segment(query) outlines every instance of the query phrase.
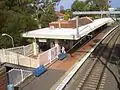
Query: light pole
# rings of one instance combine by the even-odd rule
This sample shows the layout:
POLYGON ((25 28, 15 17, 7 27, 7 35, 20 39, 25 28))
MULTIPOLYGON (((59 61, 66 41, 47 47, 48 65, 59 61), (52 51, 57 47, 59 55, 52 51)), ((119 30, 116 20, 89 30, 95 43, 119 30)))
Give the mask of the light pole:
POLYGON ((3 33, 2 36, 6 36, 10 37, 12 42, 12 46, 14 47, 14 41, 12 37, 13 36, 8 35, 10 34, 3 33))

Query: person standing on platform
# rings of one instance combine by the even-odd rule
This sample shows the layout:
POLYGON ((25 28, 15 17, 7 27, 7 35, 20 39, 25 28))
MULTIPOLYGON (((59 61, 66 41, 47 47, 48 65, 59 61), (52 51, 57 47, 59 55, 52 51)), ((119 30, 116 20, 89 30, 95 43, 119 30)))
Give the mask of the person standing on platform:
POLYGON ((64 53, 66 53, 65 48, 66 47, 62 46, 62 53, 66 54, 64 53))

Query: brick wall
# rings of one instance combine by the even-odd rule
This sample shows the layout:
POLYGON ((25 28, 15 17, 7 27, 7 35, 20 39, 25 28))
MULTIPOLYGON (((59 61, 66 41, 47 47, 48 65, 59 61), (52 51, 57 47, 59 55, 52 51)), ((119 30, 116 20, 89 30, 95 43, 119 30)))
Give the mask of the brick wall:
POLYGON ((6 68, 4 67, 0 67, 0 90, 7 90, 7 77, 6 68))

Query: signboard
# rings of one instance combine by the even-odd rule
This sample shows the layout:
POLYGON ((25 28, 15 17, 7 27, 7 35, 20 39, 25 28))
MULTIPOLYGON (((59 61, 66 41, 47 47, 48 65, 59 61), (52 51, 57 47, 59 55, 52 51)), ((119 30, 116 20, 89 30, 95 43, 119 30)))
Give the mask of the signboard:
POLYGON ((47 42, 47 40, 45 39, 39 39, 39 42, 47 42))

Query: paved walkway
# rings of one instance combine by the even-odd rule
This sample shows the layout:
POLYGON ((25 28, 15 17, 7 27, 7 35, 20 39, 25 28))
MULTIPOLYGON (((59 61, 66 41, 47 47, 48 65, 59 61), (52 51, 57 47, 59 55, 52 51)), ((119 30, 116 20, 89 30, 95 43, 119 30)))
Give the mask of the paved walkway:
POLYGON ((72 54, 72 58, 69 54, 68 57, 64 60, 60 61, 58 60, 49 67, 51 69, 61 70, 68 71, 66 70, 70 69, 70 67, 83 57, 88 51, 89 53, 89 51, 95 44, 99 39, 100 41, 100 39, 102 35, 102 34, 99 35, 95 37, 95 38, 84 45, 79 48, 81 49, 79 49, 74 53, 72 54))

